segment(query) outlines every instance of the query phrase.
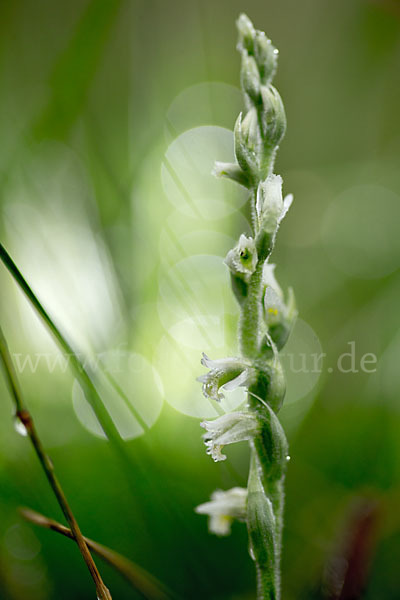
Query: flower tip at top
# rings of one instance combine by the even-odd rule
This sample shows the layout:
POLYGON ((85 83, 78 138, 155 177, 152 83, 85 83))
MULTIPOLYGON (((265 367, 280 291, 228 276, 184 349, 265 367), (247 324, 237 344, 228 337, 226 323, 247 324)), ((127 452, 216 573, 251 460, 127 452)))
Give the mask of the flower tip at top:
POLYGON ((243 74, 243 67, 246 68, 246 58, 249 56, 254 58, 257 66, 258 74, 261 83, 266 86, 271 82, 275 74, 277 67, 278 51, 273 45, 270 40, 263 31, 256 30, 251 21, 243 12, 237 20, 237 28, 239 34, 237 48, 241 53, 244 60, 242 67, 242 76, 243 74))
POLYGON ((254 47, 253 44, 256 31, 253 24, 249 18, 245 13, 241 13, 237 21, 237 27, 239 35, 238 44, 238 50, 247 50, 248 52, 252 52, 254 47))

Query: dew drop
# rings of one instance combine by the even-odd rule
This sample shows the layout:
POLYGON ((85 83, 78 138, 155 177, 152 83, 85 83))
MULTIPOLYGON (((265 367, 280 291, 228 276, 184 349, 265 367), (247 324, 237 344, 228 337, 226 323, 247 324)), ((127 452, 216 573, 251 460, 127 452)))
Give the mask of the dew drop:
POLYGON ((277 55, 279 54, 279 50, 275 48, 273 52, 276 56, 277 55))
POLYGON ((17 417, 14 417, 14 428, 16 432, 20 435, 24 437, 26 437, 28 434, 27 430, 25 426, 21 421, 19 417, 15 416, 17 417))
POLYGON ((286 461, 288 462, 292 459, 291 458, 288 454, 286 457, 286 461))

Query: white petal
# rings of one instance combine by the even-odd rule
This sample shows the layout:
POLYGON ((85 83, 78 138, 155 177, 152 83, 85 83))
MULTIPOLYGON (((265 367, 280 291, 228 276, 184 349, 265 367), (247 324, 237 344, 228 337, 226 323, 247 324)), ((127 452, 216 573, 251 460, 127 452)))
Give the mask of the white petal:
POLYGON ((222 386, 222 389, 226 391, 231 391, 241 386, 246 385, 247 382, 249 377, 249 373, 247 369, 246 369, 235 378, 222 386))
POLYGON ((206 421, 200 424, 207 430, 203 437, 207 449, 207 453, 211 455, 215 461, 225 460, 226 457, 221 452, 223 446, 238 442, 247 441, 251 439, 260 432, 260 422, 257 416, 248 412, 237 412, 225 414, 212 421, 206 421))
POLYGON ((196 381, 198 381, 202 383, 206 383, 208 378, 207 379, 207 374, 203 374, 205 375, 202 375, 196 378, 196 381))
POLYGON ((236 487, 226 491, 217 490, 211 496, 211 500, 195 508, 195 513, 209 515, 209 531, 217 535, 228 535, 230 531, 232 520, 236 519, 240 521, 245 521, 247 509, 247 489, 236 487))
POLYGON ((263 204, 263 200, 261 188, 261 185, 259 185, 257 189, 256 202, 256 211, 258 219, 262 218, 261 217, 262 210, 263 204))
POLYGON ((281 215, 279 219, 279 223, 283 220, 292 204, 294 198, 293 194, 288 194, 285 198, 283 202, 283 209, 281 215))
POLYGON ((219 462, 223 461, 227 459, 226 455, 222 454, 222 450, 223 446, 219 444, 214 444, 213 440, 209 440, 205 442, 205 444, 207 448, 206 453, 211 456, 214 461, 215 462, 219 462))
POLYGON ((227 536, 231 533, 232 518, 228 516, 222 515, 211 515, 209 521, 209 531, 214 534, 218 536, 227 536))
POLYGON ((267 179, 259 184, 257 191, 256 210, 261 225, 267 232, 272 233, 276 230, 279 219, 283 209, 282 186, 282 178, 278 175, 274 175, 267 176, 267 179))
POLYGON ((270 287, 283 299, 283 293, 275 277, 275 273, 274 273, 276 266, 275 264, 265 263, 263 269, 263 284, 270 287))
POLYGON ((203 351, 202 355, 201 364, 206 367, 210 369, 216 369, 233 368, 237 365, 241 364, 244 362, 242 359, 231 357, 221 359, 211 360, 203 351))
POLYGON ((264 299, 264 303, 266 314, 267 319, 277 317, 281 318, 283 312, 285 314, 285 306, 283 301, 283 297, 278 294, 276 290, 268 286, 266 289, 264 299))

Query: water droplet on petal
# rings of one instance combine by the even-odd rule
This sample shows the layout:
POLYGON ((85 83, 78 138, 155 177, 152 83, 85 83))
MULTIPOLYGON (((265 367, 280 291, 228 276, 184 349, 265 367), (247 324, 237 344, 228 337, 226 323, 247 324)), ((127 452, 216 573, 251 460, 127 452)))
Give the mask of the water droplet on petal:
POLYGON ((291 458, 288 454, 286 457, 286 461, 288 462, 292 459, 291 458))
POLYGON ((279 50, 275 48, 273 52, 276 56, 277 55, 279 54, 279 50))
POLYGON ((20 435, 24 437, 26 437, 28 434, 27 430, 24 424, 23 424, 18 416, 14 417, 14 428, 16 432, 20 435))

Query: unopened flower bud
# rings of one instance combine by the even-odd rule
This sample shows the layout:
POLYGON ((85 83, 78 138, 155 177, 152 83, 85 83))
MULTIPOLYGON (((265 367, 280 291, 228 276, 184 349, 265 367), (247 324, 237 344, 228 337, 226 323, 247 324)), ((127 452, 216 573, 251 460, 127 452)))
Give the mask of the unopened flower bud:
POLYGON ((263 103, 262 120, 262 137, 265 145, 265 149, 268 155, 271 148, 276 148, 282 140, 286 130, 286 116, 282 100, 278 92, 273 86, 269 85, 268 86, 262 85, 260 89, 263 103))
POLYGON ((238 163, 247 176, 252 180, 258 180, 259 171, 256 152, 259 144, 257 113, 254 107, 248 111, 243 120, 241 112, 235 124, 234 133, 234 143, 236 159, 238 163))
POLYGON ((238 49, 242 51, 245 50, 250 53, 253 53, 254 47, 254 39, 256 32, 254 27, 250 19, 246 15, 242 13, 239 17, 237 21, 237 27, 239 35, 238 40, 238 49))
POLYGON ((254 57, 244 52, 242 55, 241 78, 241 84, 243 89, 253 101, 253 102, 257 103, 259 99, 260 93, 260 75, 258 67, 256 61, 254 57))
POLYGON ((254 42, 254 53, 258 68, 262 84, 267 86, 272 80, 276 71, 279 51, 272 45, 271 40, 268 39, 264 32, 258 31, 257 30, 254 42))

